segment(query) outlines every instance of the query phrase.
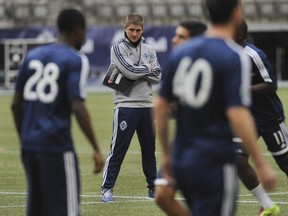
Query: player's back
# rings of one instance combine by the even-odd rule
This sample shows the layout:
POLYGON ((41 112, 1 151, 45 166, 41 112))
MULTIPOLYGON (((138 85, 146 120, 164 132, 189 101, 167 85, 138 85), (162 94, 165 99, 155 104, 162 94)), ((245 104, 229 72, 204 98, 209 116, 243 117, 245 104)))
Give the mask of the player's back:
POLYGON ((179 102, 177 116, 177 128, 176 141, 181 147, 198 146, 203 149, 207 148, 219 150, 219 146, 210 144, 214 142, 221 144, 230 143, 232 139, 232 132, 226 116, 226 112, 229 107, 241 105, 249 103, 248 91, 249 79, 248 73, 250 64, 242 49, 232 41, 215 38, 210 38, 203 36, 193 40, 175 52, 171 65, 173 70, 177 68, 175 76, 172 78, 173 94, 179 102))
MULTIPOLYGON (((275 90, 270 92, 259 94, 253 94, 252 100, 253 102, 251 108, 252 113, 254 117, 258 127, 266 127, 272 122, 278 121, 279 122, 284 121, 285 118, 282 103, 275 90)), ((266 54, 260 49, 251 43, 247 43, 245 47, 244 52, 248 54, 252 60, 252 85, 262 84, 264 83, 277 86, 277 78, 275 73, 270 63, 266 54)))
POLYGON ((82 98, 81 87, 81 78, 84 78, 81 72, 85 66, 79 54, 74 50, 68 46, 63 44, 51 44, 35 48, 28 53, 19 72, 16 88, 17 91, 23 92, 24 103, 21 139, 21 147, 26 150, 61 151, 73 149, 72 140, 70 133, 70 129, 71 101, 76 98, 82 98))

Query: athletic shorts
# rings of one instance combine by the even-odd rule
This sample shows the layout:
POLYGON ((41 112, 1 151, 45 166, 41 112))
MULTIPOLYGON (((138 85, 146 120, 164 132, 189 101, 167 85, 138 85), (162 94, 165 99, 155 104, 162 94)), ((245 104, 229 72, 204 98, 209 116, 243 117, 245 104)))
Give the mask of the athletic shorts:
POLYGON ((71 151, 60 153, 47 153, 22 150, 22 158, 27 178, 28 192, 27 215, 32 216, 76 216, 80 215, 79 188, 80 190, 79 181, 78 162, 75 153, 71 151))
POLYGON ((182 157, 180 162, 173 165, 173 174, 178 188, 182 193, 193 216, 209 216, 213 215, 230 216, 236 215, 235 214, 236 199, 238 191, 238 180, 236 162, 229 162, 223 157, 214 157, 208 154, 206 157, 200 156, 198 157, 192 154, 189 154, 186 149, 185 151, 187 155, 182 157))
MULTIPOLYGON (((288 132, 284 122, 279 122, 281 123, 274 122, 276 123, 271 123, 267 124, 267 127, 263 128, 265 127, 258 128, 258 133, 259 137, 262 137, 266 145, 268 150, 270 151, 273 156, 278 156, 286 154, 288 151, 288 132)), ((238 148, 238 153, 243 153, 242 146, 240 145, 241 141, 239 138, 235 138, 232 140, 236 143, 239 143, 238 148)))

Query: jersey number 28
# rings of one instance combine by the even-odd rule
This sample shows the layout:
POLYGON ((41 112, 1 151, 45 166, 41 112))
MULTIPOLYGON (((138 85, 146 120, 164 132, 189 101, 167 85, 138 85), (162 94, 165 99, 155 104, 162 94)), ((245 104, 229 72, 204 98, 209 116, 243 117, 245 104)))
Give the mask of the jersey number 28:
POLYGON ((59 76, 59 68, 56 64, 51 62, 47 64, 44 66, 42 62, 38 60, 32 60, 29 64, 29 66, 28 66, 30 70, 34 70, 35 72, 27 81, 24 88, 24 99, 32 101, 39 100, 44 103, 50 103, 54 101, 58 93, 59 88, 57 82, 57 80, 59 76), (47 87, 49 87, 49 91, 48 92, 47 87))
POLYGON ((211 92, 212 82, 213 77, 212 76, 212 70, 210 64, 204 59, 200 59, 196 60, 193 64, 191 58, 185 57, 180 62, 175 75, 173 82, 173 93, 178 96, 181 101, 189 105, 193 108, 201 108, 206 103, 209 98, 211 92), (199 85, 199 89, 197 89, 197 82, 199 79, 201 75, 201 77, 199 85))

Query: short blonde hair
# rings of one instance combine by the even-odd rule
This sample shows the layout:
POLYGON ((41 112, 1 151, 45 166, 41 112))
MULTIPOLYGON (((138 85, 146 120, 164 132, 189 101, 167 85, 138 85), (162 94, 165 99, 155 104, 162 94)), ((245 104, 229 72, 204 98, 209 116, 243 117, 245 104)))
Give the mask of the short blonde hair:
POLYGON ((131 24, 144 26, 144 20, 143 16, 137 13, 132 13, 130 14, 126 17, 126 19, 124 25, 126 27, 130 25, 131 24))

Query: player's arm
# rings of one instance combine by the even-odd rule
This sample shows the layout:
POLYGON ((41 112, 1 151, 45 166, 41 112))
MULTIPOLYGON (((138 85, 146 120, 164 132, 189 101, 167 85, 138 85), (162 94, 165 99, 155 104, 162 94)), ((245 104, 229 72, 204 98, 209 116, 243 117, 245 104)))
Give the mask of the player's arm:
POLYGON ((94 161, 96 162, 94 172, 97 173, 103 170, 104 161, 101 155, 98 143, 97 143, 95 134, 93 130, 89 114, 87 109, 84 103, 84 101, 80 100, 74 100, 72 103, 72 110, 75 115, 77 122, 84 134, 87 138, 92 146, 94 150, 94 161))
POLYGON ((155 84, 159 83, 161 78, 160 73, 161 75, 161 69, 159 64, 157 58, 156 52, 153 50, 151 50, 151 57, 149 66, 150 68, 150 73, 145 76, 144 79, 153 84, 155 84))
POLYGON ((23 91, 25 84, 26 79, 25 74, 25 73, 27 70, 27 66, 29 62, 29 54, 28 52, 19 70, 16 83, 15 90, 12 101, 11 106, 12 113, 14 122, 19 138, 21 138, 21 133, 23 114, 23 106, 24 100, 23 95, 23 91))
POLYGON ((273 83, 258 83, 260 84, 256 84, 251 86, 251 90, 253 94, 264 94, 274 92, 278 91, 277 90, 277 85, 273 83))
MULTIPOLYGON (((248 54, 251 58, 256 69, 255 73, 259 80, 263 80, 262 81, 261 83, 253 84, 251 87, 252 94, 264 94, 273 92, 277 91, 277 79, 274 71, 265 53, 261 51, 261 52, 250 51, 248 54)), ((248 48, 244 48, 247 50, 254 50, 250 48, 248 48)))
POLYGON ((122 47, 117 44, 111 47, 111 60, 117 67, 126 78, 133 80, 137 80, 141 78, 142 78, 148 74, 149 74, 149 67, 145 65, 134 65, 133 63, 130 59, 127 52, 122 47))
POLYGON ((94 166, 94 172, 96 173, 100 172, 103 168, 104 163, 100 151, 99 146, 96 140, 89 114, 84 102, 86 95, 85 88, 89 72, 89 62, 87 57, 83 54, 79 54, 80 58, 78 56, 74 59, 71 59, 70 66, 70 71, 69 75, 67 79, 67 90, 69 101, 71 101, 71 111, 75 114, 77 122, 80 128, 92 146, 94 150, 93 158, 95 163, 94 166))
POLYGON ((233 128, 235 133, 238 137, 242 139, 243 143, 242 144, 244 148, 251 156, 254 162, 257 169, 260 180, 265 188, 265 189, 270 190, 274 188, 276 184, 276 175, 273 169, 270 167, 261 154, 261 150, 257 144, 257 138, 255 124, 253 120, 252 116, 249 110, 242 106, 233 106, 228 109, 226 114, 233 128))
POLYGON ((158 84, 160 81, 160 73, 158 76, 152 75, 146 75, 144 78, 144 79, 152 84, 158 84))
POLYGON ((21 134, 22 116, 23 96, 21 92, 16 91, 13 97, 12 103, 11 106, 12 113, 14 121, 19 138, 20 138, 21 134))
POLYGON ((156 100, 155 108, 156 116, 156 128, 158 140, 159 140, 162 152, 162 162, 164 170, 163 169, 165 177, 169 179, 169 178, 172 179, 170 168, 170 154, 169 135, 168 137, 169 132, 168 119, 169 121, 171 111, 170 108, 170 102, 163 98, 159 96, 156 100))

